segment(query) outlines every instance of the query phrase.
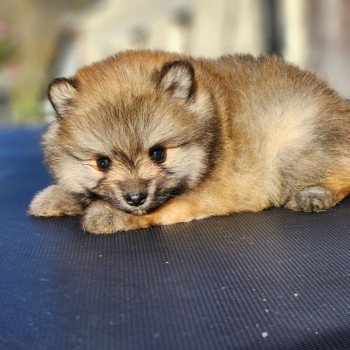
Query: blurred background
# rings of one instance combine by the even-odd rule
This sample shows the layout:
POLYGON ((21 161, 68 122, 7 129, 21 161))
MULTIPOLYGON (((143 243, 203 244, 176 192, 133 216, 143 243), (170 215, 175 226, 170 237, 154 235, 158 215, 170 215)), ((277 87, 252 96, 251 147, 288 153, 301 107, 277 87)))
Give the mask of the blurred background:
POLYGON ((72 0, 0 0, 0 124, 15 124, 42 123, 50 117, 51 110, 46 99, 47 84, 55 77, 72 75, 79 66, 91 63, 121 50, 142 48, 161 49, 211 57, 229 53, 248 53, 257 54, 276 53, 298 65, 315 70, 330 81, 332 86, 346 96, 350 98, 350 0, 72 0))

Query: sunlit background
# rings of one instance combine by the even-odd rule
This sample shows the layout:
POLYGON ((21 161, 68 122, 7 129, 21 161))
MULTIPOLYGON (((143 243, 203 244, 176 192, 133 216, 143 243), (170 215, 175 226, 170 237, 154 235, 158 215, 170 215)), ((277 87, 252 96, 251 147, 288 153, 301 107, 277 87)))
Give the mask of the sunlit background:
POLYGON ((73 0, 0 0, 0 124, 15 123, 41 123, 48 119, 51 113, 46 98, 46 87, 53 77, 72 75, 79 66, 91 63, 121 50, 142 48, 161 49, 211 57, 229 53, 251 53, 256 55, 274 52, 297 64, 317 71, 329 80, 333 86, 345 96, 350 97, 350 0, 73 0))

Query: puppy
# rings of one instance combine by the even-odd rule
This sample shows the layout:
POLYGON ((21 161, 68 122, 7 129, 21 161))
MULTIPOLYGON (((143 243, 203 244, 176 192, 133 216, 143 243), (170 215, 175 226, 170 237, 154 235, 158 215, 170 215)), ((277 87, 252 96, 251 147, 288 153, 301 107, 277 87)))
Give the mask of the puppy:
POLYGON ((182 222, 242 211, 258 211, 273 206, 309 212, 326 210, 350 194, 350 103, 329 87, 327 83, 312 73, 298 68, 275 56, 254 58, 248 55, 230 55, 215 59, 197 59, 187 56, 163 52, 141 51, 127 51, 81 69, 71 78, 57 78, 49 85, 48 96, 57 116, 43 136, 45 160, 57 184, 50 186, 37 194, 30 205, 29 214, 36 216, 82 215, 82 228, 90 233, 103 234, 182 222))

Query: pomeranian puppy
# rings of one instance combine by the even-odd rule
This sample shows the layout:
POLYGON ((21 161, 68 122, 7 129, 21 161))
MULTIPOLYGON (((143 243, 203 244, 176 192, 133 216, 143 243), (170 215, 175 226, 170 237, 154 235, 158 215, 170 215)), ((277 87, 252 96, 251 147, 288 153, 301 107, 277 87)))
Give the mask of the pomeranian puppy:
POLYGON ((248 55, 230 55, 215 59, 197 59, 187 56, 163 52, 141 51, 128 51, 80 69, 72 78, 57 78, 49 85, 48 96, 57 116, 43 136, 43 145, 46 163, 57 183, 38 193, 30 204, 29 213, 35 216, 82 215, 83 230, 97 234, 105 234, 148 227, 154 225, 165 225, 242 211, 258 211, 273 206, 309 212, 326 210, 350 194, 350 102, 343 98, 324 81, 309 71, 302 70, 275 56, 254 58, 248 55))

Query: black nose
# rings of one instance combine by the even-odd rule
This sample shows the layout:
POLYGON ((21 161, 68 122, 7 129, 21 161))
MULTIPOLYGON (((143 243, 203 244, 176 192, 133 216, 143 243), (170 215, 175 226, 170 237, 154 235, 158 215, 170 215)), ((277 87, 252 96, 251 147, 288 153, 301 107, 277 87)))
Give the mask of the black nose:
POLYGON ((139 206, 143 204, 146 201, 147 197, 147 193, 143 192, 139 192, 133 191, 134 192, 129 192, 123 195, 124 198, 129 205, 134 206, 139 206))

